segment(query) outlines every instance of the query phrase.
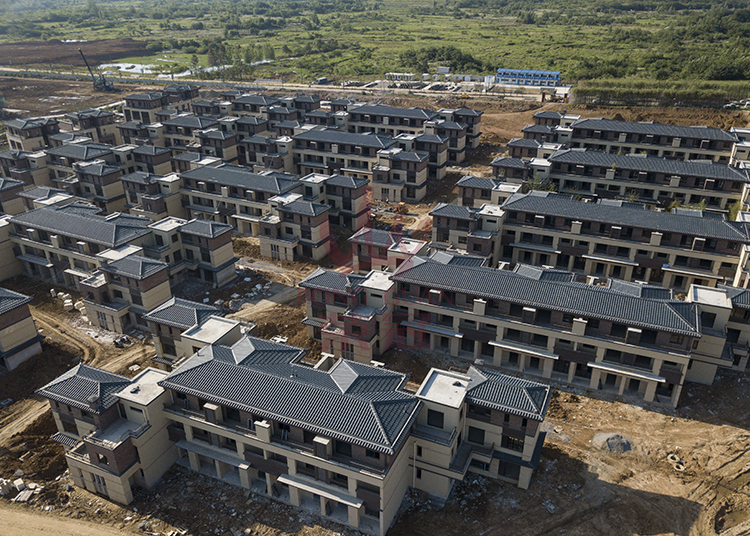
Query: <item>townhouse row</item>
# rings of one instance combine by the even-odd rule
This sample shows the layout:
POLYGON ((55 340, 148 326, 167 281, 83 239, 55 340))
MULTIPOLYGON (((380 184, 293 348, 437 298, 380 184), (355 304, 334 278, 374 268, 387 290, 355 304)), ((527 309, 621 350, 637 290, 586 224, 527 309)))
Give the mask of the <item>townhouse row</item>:
POLYGON ((603 285, 576 283, 574 274, 560 269, 531 267, 520 263, 513 271, 484 268, 485 258, 439 253, 429 257, 415 255, 402 262, 393 272, 373 271, 367 274, 345 274, 319 269, 299 284, 306 292, 307 316, 304 321, 311 337, 322 342, 323 351, 361 362, 370 362, 392 347, 420 349, 523 374, 556 380, 575 386, 676 407, 684 381, 711 383, 719 367, 746 370, 750 331, 742 319, 747 317, 744 288, 691 286, 684 301, 675 299, 671 289, 610 279, 603 285))
POLYGON ((48 399, 59 432, 51 438, 61 444, 75 485, 122 503, 132 502, 134 486, 150 488, 174 464, 292 505, 369 534, 384 535, 394 519, 409 488, 422 490, 444 501, 455 484, 472 472, 528 488, 545 437, 540 429, 552 396, 550 386, 473 367, 462 373, 432 369, 416 392, 405 390, 407 376, 368 365, 326 356, 314 365, 302 360, 306 351, 246 335, 203 346, 172 371, 149 368, 131 379, 81 364, 41 388, 37 393, 48 399))
MULTIPOLYGON (((492 267, 505 262, 512 268, 518 263, 555 267, 584 276, 605 279, 609 277, 658 285, 684 292, 693 284, 715 287, 719 284, 744 285, 748 278, 748 256, 750 252, 750 231, 745 213, 739 213, 739 221, 728 220, 723 214, 691 209, 676 208, 671 211, 654 211, 641 204, 601 199, 596 203, 575 200, 572 196, 544 191, 513 194, 499 206, 484 202, 483 196, 462 193, 459 200, 470 200, 473 206, 440 204, 429 213, 433 219, 431 248, 460 252, 486 258, 492 267)), ((458 182, 459 191, 490 191, 496 179, 467 177, 458 182)))

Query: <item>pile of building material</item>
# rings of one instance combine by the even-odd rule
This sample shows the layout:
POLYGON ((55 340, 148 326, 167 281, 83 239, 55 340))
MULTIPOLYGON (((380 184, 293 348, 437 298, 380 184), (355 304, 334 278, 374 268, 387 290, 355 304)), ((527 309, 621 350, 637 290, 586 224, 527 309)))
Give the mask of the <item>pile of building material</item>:
POLYGON ((6 479, 0 479, 0 496, 7 497, 12 497, 10 502, 26 502, 34 495, 38 495, 45 488, 34 483, 25 483, 21 477, 14 480, 6 479))

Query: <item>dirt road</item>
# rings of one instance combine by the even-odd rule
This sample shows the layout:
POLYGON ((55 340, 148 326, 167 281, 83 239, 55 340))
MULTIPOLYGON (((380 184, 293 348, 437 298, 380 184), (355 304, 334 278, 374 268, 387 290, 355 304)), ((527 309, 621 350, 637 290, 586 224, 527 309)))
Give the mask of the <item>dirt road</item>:
POLYGON ((63 518, 38 511, 11 505, 3 500, 0 504, 0 536, 47 536, 51 535, 66 536, 122 536, 126 531, 118 530, 92 522, 72 519, 63 518))

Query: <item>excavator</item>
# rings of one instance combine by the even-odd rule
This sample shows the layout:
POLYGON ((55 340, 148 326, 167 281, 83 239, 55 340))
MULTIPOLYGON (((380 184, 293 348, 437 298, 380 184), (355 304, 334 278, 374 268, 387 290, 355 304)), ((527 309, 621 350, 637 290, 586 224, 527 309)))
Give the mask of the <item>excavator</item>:
POLYGON ((80 47, 78 50, 84 61, 93 80, 93 85, 94 89, 98 91, 113 92, 120 91, 115 88, 113 82, 105 78, 103 74, 100 74, 98 78, 95 75, 84 55, 80 47))

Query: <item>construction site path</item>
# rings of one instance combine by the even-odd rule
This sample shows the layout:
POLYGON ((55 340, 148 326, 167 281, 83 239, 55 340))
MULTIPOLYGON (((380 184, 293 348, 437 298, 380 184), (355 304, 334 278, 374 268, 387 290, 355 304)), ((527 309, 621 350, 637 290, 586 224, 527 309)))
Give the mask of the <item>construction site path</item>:
POLYGON ((0 505, 0 536, 48 536, 52 534, 62 536, 121 536, 129 531, 115 529, 104 525, 87 521, 63 518, 24 508, 13 506, 4 501, 0 505))

